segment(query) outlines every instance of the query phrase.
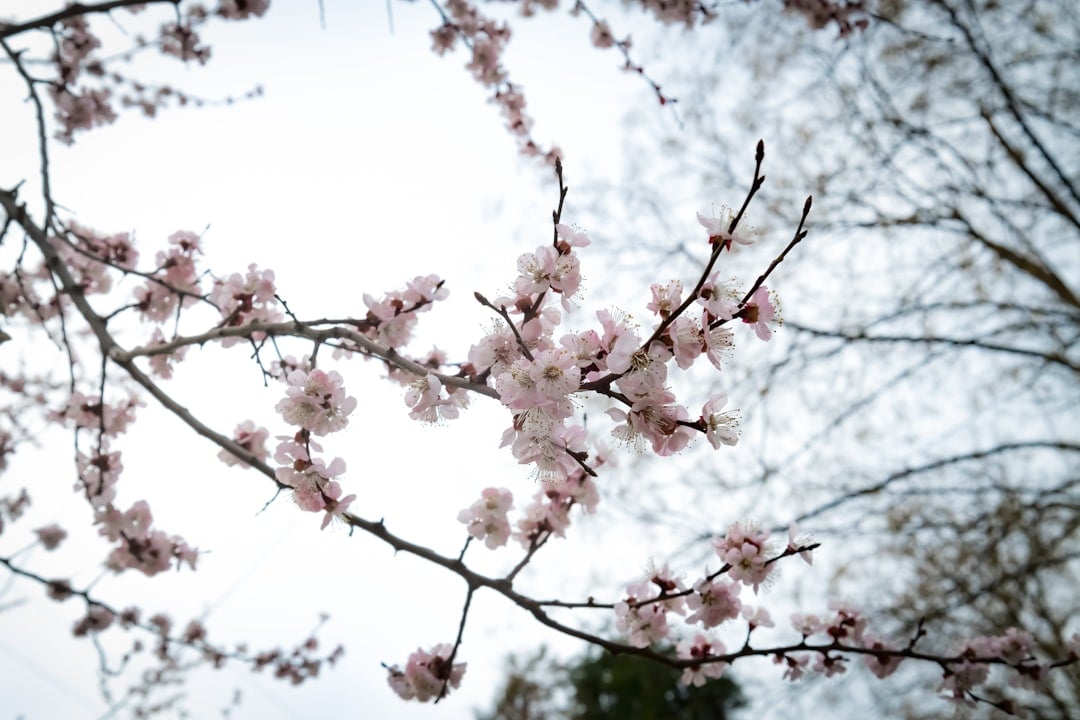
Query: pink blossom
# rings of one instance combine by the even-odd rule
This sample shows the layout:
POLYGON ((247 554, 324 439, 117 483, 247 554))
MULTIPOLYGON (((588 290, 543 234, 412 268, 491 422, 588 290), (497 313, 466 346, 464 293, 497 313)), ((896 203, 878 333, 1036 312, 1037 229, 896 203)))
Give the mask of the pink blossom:
POLYGON ((200 237, 189 231, 177 231, 168 238, 170 246, 167 252, 157 252, 155 278, 134 291, 137 307, 145 319, 161 322, 169 319, 178 307, 189 307, 201 293, 199 276, 195 263, 195 255, 201 254, 200 237))
MULTIPOLYGON (((250 452, 259 460, 264 461, 269 457, 269 450, 266 444, 269 437, 269 431, 263 427, 257 427, 252 420, 245 420, 234 429, 232 438, 234 442, 250 452)), ((218 453, 218 457, 226 464, 230 466, 238 465, 246 468, 249 464, 224 449, 218 453)))
POLYGON ((580 371, 573 355, 560 347, 549 350, 543 350, 535 354, 527 369, 533 386, 540 395, 549 400, 557 400, 578 390, 580 382, 580 371))
POLYGON ((659 569, 649 566, 646 581, 633 583, 627 586, 627 598, 615 604, 616 628, 629 634, 629 643, 637 647, 647 647, 667 638, 670 631, 666 616, 670 612, 681 614, 685 613, 686 602, 682 596, 666 597, 685 590, 681 579, 672 577, 669 567, 665 565, 659 569))
POLYGON ((739 596, 739 587, 732 582, 701 580, 693 586, 694 593, 687 598, 687 607, 694 612, 685 620, 688 624, 701 623, 704 628, 712 628, 738 616, 742 606, 739 596))
POLYGON ((737 522, 730 526, 726 535, 713 541, 714 546, 723 563, 731 566, 729 576, 734 580, 753 587, 755 594, 769 576, 773 565, 767 564, 766 550, 765 546, 769 533, 752 523, 741 523, 737 522))
POLYGON ((482 491, 480 500, 460 512, 456 518, 467 525, 469 534, 476 539, 484 541, 488 548, 493 549, 505 545, 510 535, 510 526, 506 515, 513 504, 512 492, 504 488, 489 487, 482 491))
POLYGON ((514 291, 523 296, 531 296, 544 292, 548 289, 569 297, 576 294, 580 286, 581 278, 578 259, 572 252, 561 253, 551 245, 540 246, 534 253, 527 253, 520 256, 517 265, 520 274, 514 284, 514 291))
POLYGON ((396 664, 388 668, 388 681, 392 689, 403 699, 425 702, 439 698, 445 690, 459 687, 462 678, 467 667, 466 663, 451 663, 452 646, 448 644, 439 644, 429 652, 419 648, 410 656, 403 672, 396 664))
POLYGON ((951 694, 950 699, 961 702, 967 702, 967 694, 983 683, 988 679, 990 668, 988 664, 979 662, 972 662, 966 659, 951 666, 944 671, 942 682, 938 685, 938 692, 944 691, 951 694))
MULTIPOLYGON (((704 660, 724 654, 726 650, 723 644, 702 634, 698 634, 691 640, 684 640, 677 645, 677 654, 679 658, 684 659, 704 660)), ((725 662, 704 662, 685 667, 679 682, 684 685, 703 686, 708 679, 721 678, 729 664, 725 662)))
POLYGON ((705 426, 706 437, 715 449, 719 449, 721 444, 732 446, 738 443, 738 430, 739 424, 737 416, 731 412, 721 412, 722 407, 727 403, 727 396, 721 393, 715 395, 703 406, 701 419, 705 426))
POLYGON ((710 244, 718 245, 727 250, 731 250, 732 242, 744 245, 754 244, 755 238, 728 231, 735 218, 734 212, 729 208, 723 207, 719 216, 711 217, 705 217, 701 213, 697 214, 698 221, 708 232, 710 244))
POLYGON ((829 677, 846 672, 846 658, 840 656, 836 656, 819 654, 814 659, 813 670, 827 677, 829 677))
POLYGON ((673 346, 672 348, 677 365, 684 370, 690 367, 703 350, 703 335, 701 328, 695 320, 684 315, 677 318, 669 330, 673 346))
POLYGON ((593 25, 590 35, 591 42, 596 48, 605 49, 611 47, 615 44, 615 40, 606 21, 596 21, 593 25))
POLYGON ((702 333, 702 337, 707 358, 717 370, 721 370, 723 361, 731 355, 734 344, 734 335, 729 328, 721 326, 702 333))
MULTIPOLYGON (((645 400, 651 397, 655 398, 666 393, 664 386, 667 379, 667 364, 672 356, 671 351, 660 342, 652 342, 647 349, 643 348, 636 349, 629 355, 627 365, 622 371, 624 374, 617 380, 618 388, 633 400, 645 400)), ((614 370, 612 363, 614 356, 608 356, 609 369, 614 370)))
POLYGON ((753 292, 749 300, 740 312, 741 319, 744 323, 753 325, 756 333, 761 340, 768 341, 772 335, 772 331, 769 325, 776 317, 776 309, 767 287, 763 285, 753 292))
MULTIPOLYGON (((173 372, 173 364, 183 360, 187 352, 188 347, 181 347, 169 352, 161 352, 149 356, 148 360, 153 374, 163 379, 171 379, 173 372)), ((159 327, 155 327, 151 336, 148 346, 162 345, 166 344, 166 340, 159 327)))
POLYGON ((269 0, 219 0, 219 5, 216 12, 224 19, 241 20, 249 18, 252 16, 260 17, 266 12, 269 7, 269 0))
POLYGON ((1003 635, 996 638, 996 655, 1012 665, 1018 665, 1030 658, 1034 640, 1030 632, 1014 627, 1009 627, 1003 635))
POLYGON ((159 530, 152 528, 153 520, 149 505, 144 501, 138 501, 127 511, 121 512, 111 504, 98 509, 95 515, 95 522, 100 526, 99 533, 117 544, 106 560, 106 566, 116 572, 131 569, 138 570, 149 577, 171 568, 173 559, 188 563, 193 570, 198 554, 178 537, 170 536, 159 530))
POLYGON ((458 418, 459 410, 468 406, 468 397, 466 393, 447 386, 445 397, 443 393, 444 387, 438 377, 431 373, 424 378, 414 381, 405 395, 405 403, 411 407, 410 418, 429 423, 436 423, 446 419, 458 418))
POLYGON ((568 245, 572 247, 585 247, 589 245, 590 241, 585 231, 570 226, 563 223, 558 223, 555 227, 560 239, 568 245))
POLYGON ((73 135, 78 130, 85 130, 114 122, 117 117, 110 100, 111 94, 107 88, 93 89, 81 89, 77 95, 67 87, 50 84, 49 91, 56 108, 55 117, 61 127, 56 136, 60 141, 70 145, 73 141, 73 135))
POLYGON ((504 445, 511 443, 513 455, 522 464, 534 464, 541 478, 546 482, 565 479, 581 469, 572 452, 580 456, 585 454, 585 430, 579 426, 567 426, 550 411, 560 411, 559 405, 550 405, 543 408, 534 408, 518 415, 514 424, 521 429, 510 428, 509 435, 504 437, 504 445))
POLYGON ((105 453, 87 456, 80 452, 76 457, 76 464, 80 481, 74 489, 83 493, 93 508, 102 508, 111 504, 116 495, 115 485, 123 468, 120 452, 107 452, 107 445, 101 449, 105 453))
MULTIPOLYGON (((787 549, 789 551, 794 551, 801 547, 803 547, 812 543, 812 538, 807 535, 799 535, 797 523, 793 523, 789 526, 788 533, 789 539, 787 549)), ((812 550, 805 549, 799 552, 800 557, 809 565, 813 564, 812 550)))
POLYGON ((431 32, 432 42, 432 49, 436 54, 441 55, 453 50, 458 34, 458 30, 451 24, 445 23, 431 32))
POLYGON ((838 641, 853 641, 861 644, 863 633, 867 625, 867 621, 862 612, 846 601, 830 601, 830 609, 835 612, 834 618, 829 621, 825 630, 829 636, 838 641))
MULTIPOLYGON (((880 655, 864 655, 863 659, 865 664, 877 678, 884 679, 895 673, 904 657, 897 655, 892 655, 884 652, 880 655)), ((871 650, 888 651, 897 649, 891 645, 885 643, 869 633, 864 633, 862 640, 863 647, 871 650)))
POLYGON ((73 629, 73 634, 78 637, 82 637, 91 634, 98 633, 108 628, 113 622, 115 618, 112 612, 103 606, 96 604, 90 604, 87 608, 86 615, 76 623, 73 629))
POLYGON ((827 626, 816 614, 793 613, 790 617, 793 628, 805 637, 811 636, 825 630, 827 626))
POLYGON ((630 368, 631 357, 641 345, 641 341, 630 328, 625 317, 615 318, 608 310, 599 310, 596 314, 601 323, 604 331, 601 341, 601 347, 606 353, 604 360, 608 371, 619 374, 625 372, 630 368))
POLYGON ((329 482, 324 490, 325 514, 320 529, 324 529, 333 521, 341 518, 351 505, 356 498, 356 494, 351 494, 342 498, 340 485, 336 482, 329 482))
POLYGON ((160 36, 161 51, 165 54, 174 56, 186 62, 190 60, 196 60, 201 64, 205 64, 210 57, 210 48, 202 44, 197 34, 190 23, 183 24, 169 23, 161 27, 160 36))
MULTIPOLYGON (((666 639, 670 631, 667 621, 665 608, 659 603, 638 604, 639 598, 633 594, 635 590, 645 589, 644 584, 636 588, 630 585, 631 595, 624 600, 616 603, 614 607, 616 615, 616 629, 629 634, 628 642, 635 647, 648 647, 666 639)), ((642 594, 648 595, 647 588, 642 594)))
POLYGON ((497 321, 490 332, 470 349, 468 357, 469 361, 479 373, 489 369, 491 377, 496 378, 503 373, 508 371, 511 364, 522 355, 516 339, 512 332, 501 321, 497 321))
POLYGON ((660 317, 666 319, 681 304, 683 287, 681 281, 673 280, 665 285, 653 284, 649 287, 653 298, 647 305, 647 309, 660 317))
POLYGON ((417 276, 412 280, 407 282, 406 289, 402 294, 402 299, 412 306, 411 311, 427 310, 432 302, 446 299, 450 293, 440 276, 433 274, 424 276, 417 276))
POLYGON ((105 404, 99 397, 86 395, 76 390, 70 396, 67 407, 61 412, 52 414, 53 419, 61 419, 69 421, 77 428, 101 429, 107 435, 114 436, 125 432, 127 428, 135 419, 135 408, 143 403, 133 397, 116 404, 105 404))
POLYGON ((54 523, 34 530, 34 531, 43 547, 50 551, 56 549, 67 536, 67 531, 54 523))
POLYGON ((787 654, 774 656, 774 664, 786 663, 787 667, 783 675, 783 679, 794 681, 800 678, 807 670, 811 657, 806 654, 787 654))
POLYGON ((509 408, 517 410, 527 410, 545 405, 547 399, 538 389, 530 371, 532 362, 522 356, 510 368, 495 379, 495 387, 499 394, 500 401, 509 408))
POLYGON ((357 403, 355 398, 346 396, 341 375, 336 371, 325 372, 316 368, 309 372, 299 369, 290 371, 286 377, 287 385, 286 398, 278 402, 276 409, 287 422, 310 431, 316 435, 321 436, 342 430, 348 423, 348 415, 352 413, 357 403))
POLYGON ((569 512, 570 506, 557 492, 553 498, 546 490, 540 490, 534 496, 530 504, 525 507, 522 516, 516 524, 513 536, 525 549, 530 549, 536 541, 549 534, 564 538, 566 529, 570 524, 569 512))
POLYGON ((665 390, 642 398, 634 402, 629 411, 625 412, 617 408, 610 408, 606 412, 612 419, 622 423, 612 430, 612 435, 618 439, 636 445, 642 437, 651 443, 653 451, 662 456, 671 455, 685 448, 693 437, 693 433, 686 424, 689 416, 685 408, 678 405, 666 404, 675 397, 665 390))
POLYGON ((702 286, 696 301, 705 308, 706 313, 703 320, 703 324, 709 324, 714 320, 731 320, 739 310, 739 302, 740 298, 733 285, 734 281, 729 281, 724 283, 720 283, 715 272, 702 286))
POLYGON ((577 366, 583 370, 597 367, 598 357, 601 350, 601 343, 599 335, 593 329, 581 333, 564 335, 558 343, 571 353, 577 366))
MULTIPOLYGON (((236 272, 223 280, 215 280, 214 285, 209 294, 209 300, 218 307, 223 318, 222 325, 226 327, 238 327, 254 321, 279 322, 284 316, 277 307, 276 291, 274 283, 274 274, 272 270, 258 271, 256 264, 251 264, 243 277, 236 272)), ((229 347, 242 339, 237 337, 226 337, 221 340, 222 346, 229 347)), ((260 333, 253 333, 252 338, 259 341, 264 336, 260 333)))
MULTIPOLYGON (((283 484, 293 488, 293 499, 301 509, 310 512, 326 512, 321 526, 324 530, 333 520, 344 514, 355 499, 355 494, 341 498, 342 490, 335 478, 343 474, 346 468, 344 460, 336 457, 328 466, 321 458, 312 458, 306 446, 286 438, 279 445, 275 453, 275 460, 282 465, 275 470, 275 477, 283 484)), ((317 444, 310 442, 311 449, 322 450, 317 444)))
POLYGON ((768 611, 763 607, 755 607, 744 605, 741 610, 741 614, 748 624, 751 630, 760 627, 770 628, 775 626, 768 611))

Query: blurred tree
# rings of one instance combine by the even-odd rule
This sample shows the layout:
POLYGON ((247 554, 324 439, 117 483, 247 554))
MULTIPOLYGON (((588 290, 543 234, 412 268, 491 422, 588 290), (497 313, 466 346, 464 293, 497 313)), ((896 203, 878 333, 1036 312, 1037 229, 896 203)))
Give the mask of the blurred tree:
POLYGON ((544 648, 523 661, 511 657, 508 675, 491 711, 477 713, 477 720, 605 720, 613 717, 623 720, 726 720, 734 710, 746 704, 736 683, 727 677, 707 683, 699 687, 682 685, 679 680, 682 671, 654 663, 640 657, 591 651, 567 663, 561 663, 548 657, 544 648))
MULTIPOLYGON (((800 192, 814 188, 813 238, 792 258, 781 289, 787 308, 781 333, 757 360, 719 378, 736 403, 753 406, 743 437, 762 453, 684 473, 685 494, 671 492, 671 476, 637 471, 628 482, 628 498, 640 498, 638 519, 665 520, 675 531, 749 512, 778 529, 795 520, 825 543, 821 560, 835 563, 835 591, 893 617, 898 638, 927 621, 926 646, 947 644, 938 637, 995 632, 1019 623, 1033 630, 1042 649, 1061 651, 1080 623, 1075 595, 1080 554, 1080 299, 1080 6, 1072 0, 1001 2, 994 0, 885 0, 871 4, 873 21, 867 31, 836 43, 743 5, 723 8, 718 37, 674 55, 669 41, 660 42, 656 62, 684 70, 686 87, 669 89, 680 101, 682 126, 662 129, 644 112, 632 119, 659 153, 627 152, 636 193, 621 213, 632 223, 619 237, 676 238, 618 252, 618 263, 653 267, 698 254, 684 243, 693 214, 746 179, 750 169, 728 162, 757 137, 764 137, 774 159, 762 197, 770 211, 751 213, 750 222, 768 230, 784 226, 800 192), (671 201, 684 203, 686 225, 674 226, 671 201), (859 587, 890 590, 859 595, 859 587)), ((1074 668, 1055 679, 1051 694, 1027 709, 1042 718, 1080 717, 1080 671, 1074 668)), ((873 693, 889 715, 929 716, 950 710, 910 705, 902 692, 886 697, 873 693)), ((744 248, 730 271, 745 272, 776 247, 744 248)))

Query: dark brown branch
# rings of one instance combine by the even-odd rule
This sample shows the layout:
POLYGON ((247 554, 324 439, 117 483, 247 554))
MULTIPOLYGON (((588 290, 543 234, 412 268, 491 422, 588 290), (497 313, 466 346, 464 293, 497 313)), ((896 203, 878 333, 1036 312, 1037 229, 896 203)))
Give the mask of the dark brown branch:
POLYGON ((180 0, 109 0, 105 2, 87 4, 77 3, 69 5, 63 9, 22 23, 13 24, 0 22, 0 39, 12 37, 29 30, 51 28, 57 23, 70 18, 110 12, 115 9, 139 5, 158 4, 168 4, 179 7, 180 0))

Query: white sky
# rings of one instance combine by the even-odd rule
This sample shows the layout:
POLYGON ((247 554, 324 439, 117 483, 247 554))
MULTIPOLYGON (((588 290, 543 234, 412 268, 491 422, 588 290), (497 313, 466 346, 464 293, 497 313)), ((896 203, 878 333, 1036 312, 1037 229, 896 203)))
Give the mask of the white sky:
MULTIPOLYGON (((211 63, 173 71, 178 85, 193 94, 215 99, 262 84, 265 97, 229 107, 169 110, 152 122, 127 112, 115 125, 80 135, 73 149, 52 144, 53 196, 83 223, 106 232, 135 231, 145 262, 175 229, 205 229, 206 265, 222 276, 253 263, 276 270, 279 291, 301 317, 365 313, 361 295, 396 288, 416 274, 438 273, 449 281, 451 299, 423 317, 416 350, 435 342, 459 359, 491 318, 471 297, 474 289, 494 294, 513 278, 516 256, 548 241, 555 186, 548 173, 519 158, 496 108, 463 68, 464 54, 440 58, 431 53, 428 32, 439 20, 427 3, 393 3, 393 33, 384 4, 326 0, 326 29, 314 1, 276 5, 261 22, 210 25, 211 63)), ((297 511, 285 497, 260 514, 272 491, 265 479, 220 464, 214 448, 150 406, 120 443, 125 465, 120 504, 148 498, 158 526, 206 550, 198 570, 153 579, 105 577, 94 589, 116 605, 137 596, 148 611, 165 610, 176 619, 205 614, 213 638, 259 646, 300 641, 322 610, 332 614, 319 636, 327 646, 346 644, 345 660, 323 678, 297 689, 253 675, 244 667, 196 676, 188 698, 195 717, 214 717, 237 685, 245 697, 234 718, 352 717, 463 718, 490 701, 507 650, 528 651, 543 642, 578 651, 489 593, 477 594, 460 656, 470 664, 462 689, 438 706, 401 703, 390 691, 378 662, 403 663, 414 648, 453 641, 465 588, 460 580, 360 535, 318 531, 319 517, 297 511)), ((488 485, 508 486, 523 505, 532 491, 527 471, 496 446, 508 416, 484 397, 448 428, 425 428, 408 420, 400 389, 378 381, 379 372, 359 361, 340 368, 361 406, 347 432, 325 441, 327 454, 346 458, 345 491, 360 495, 354 509, 367 518, 385 517, 390 530, 451 555, 459 549, 465 533, 453 517, 488 485)), ((517 22, 507 67, 527 94, 538 140, 562 146, 572 189, 566 219, 574 221, 574 184, 619 177, 622 114, 631 103, 656 103, 648 86, 620 70, 621 58, 588 46, 588 24, 561 14, 517 22)), ((0 614, 0 718, 98 717, 104 710, 92 671, 97 661, 91 644, 69 639, 77 604, 43 602, 39 588, 17 581, 0 602, 27 601, 0 614)), ((243 349, 192 351, 168 388, 199 416, 226 433, 247 417, 282 433, 286 431, 273 409, 280 389, 266 390, 243 349)), ((69 435, 43 435, 43 453, 22 452, 3 479, 5 494, 28 484, 35 501, 30 517, 0 537, 0 552, 9 553, 25 544, 29 530, 54 520, 87 526, 88 511, 73 493, 69 435)), ((543 596, 579 597, 598 565, 621 579, 637 574, 648 555, 628 537, 612 537, 604 549, 554 541, 519 582, 543 596)), ((31 119, 18 78, 0 66, 0 94, 3 98, 0 185, 27 180, 23 198, 33 198, 37 169, 31 119)), ((84 584, 99 576, 98 554, 79 562, 79 544, 70 540, 65 553, 27 558, 29 566, 84 584)), ((514 547, 484 559, 484 548, 472 549, 480 570, 507 567, 521 552, 514 547)), ((133 75, 157 81, 164 65, 147 57, 133 65, 133 75)), ((603 283, 602 256, 583 259, 592 287, 603 283)), ((30 361, 52 362, 45 346, 30 361)), ((26 346, 18 335, 2 352, 26 346)), ((602 229, 589 228, 599 245, 605 242, 602 229)), ((646 301, 645 287, 630 296, 646 301)))

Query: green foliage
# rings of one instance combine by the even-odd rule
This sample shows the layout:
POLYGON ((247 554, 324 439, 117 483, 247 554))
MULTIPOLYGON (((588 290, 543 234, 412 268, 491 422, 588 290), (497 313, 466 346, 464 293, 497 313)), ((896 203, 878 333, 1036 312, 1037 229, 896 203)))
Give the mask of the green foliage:
POLYGON ((736 683, 726 677, 711 681, 700 687, 684 686, 679 683, 681 671, 639 657, 591 652, 565 665, 547 658, 545 649, 541 650, 523 663, 511 658, 509 674, 491 712, 477 714, 477 720, 606 720, 613 717, 622 720, 727 720, 745 701, 736 683))

